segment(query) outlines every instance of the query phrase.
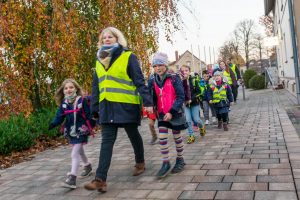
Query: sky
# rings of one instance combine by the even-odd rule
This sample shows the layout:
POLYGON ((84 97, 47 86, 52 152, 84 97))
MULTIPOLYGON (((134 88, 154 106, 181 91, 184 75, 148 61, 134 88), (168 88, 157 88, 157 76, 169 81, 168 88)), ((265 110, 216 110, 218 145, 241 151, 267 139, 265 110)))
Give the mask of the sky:
POLYGON ((218 50, 226 40, 230 39, 230 37, 237 24, 244 19, 253 19, 257 25, 258 32, 263 33, 263 27, 259 25, 259 19, 264 13, 264 0, 180 0, 178 6, 183 23, 182 30, 175 32, 172 36, 173 44, 167 42, 163 35, 163 29, 159 27, 159 51, 167 53, 170 61, 175 61, 175 50, 182 54, 187 50, 192 51, 192 49, 195 56, 199 57, 199 48, 200 50, 200 59, 205 61, 204 46, 206 50, 206 62, 210 62, 209 53, 209 45, 211 49, 211 59, 217 59, 217 54, 218 50), (213 56, 213 48, 215 51, 215 56, 213 56))

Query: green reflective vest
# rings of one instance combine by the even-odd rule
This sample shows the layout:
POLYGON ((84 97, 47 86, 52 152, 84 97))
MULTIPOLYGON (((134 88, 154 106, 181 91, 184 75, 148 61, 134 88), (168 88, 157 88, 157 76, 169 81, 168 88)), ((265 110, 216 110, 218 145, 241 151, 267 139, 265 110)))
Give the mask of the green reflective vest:
POLYGON ((237 79, 236 66, 235 64, 232 64, 230 68, 231 68, 235 75, 236 79, 237 79))
POLYGON ((105 99, 112 102, 126 103, 135 104, 140 104, 140 98, 131 78, 127 75, 127 69, 129 58, 132 52, 128 51, 122 53, 114 62, 110 68, 106 71, 103 65, 97 60, 96 63, 96 71, 98 79, 99 87, 99 102, 105 99))
POLYGON ((221 86, 219 90, 217 87, 214 88, 213 93, 213 103, 218 103, 222 100, 227 100, 227 91, 224 84, 223 86, 222 84, 222 88, 221 86))
POLYGON ((229 73, 227 72, 225 71, 227 70, 224 70, 223 75, 224 76, 227 78, 227 82, 230 86, 231 85, 233 84, 232 79, 230 75, 230 71, 229 73))

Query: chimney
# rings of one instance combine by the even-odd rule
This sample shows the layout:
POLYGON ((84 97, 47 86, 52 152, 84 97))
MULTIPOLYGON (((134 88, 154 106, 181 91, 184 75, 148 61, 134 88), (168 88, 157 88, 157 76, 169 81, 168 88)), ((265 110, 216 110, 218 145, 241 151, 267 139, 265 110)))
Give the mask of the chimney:
POLYGON ((177 49, 175 52, 175 55, 176 63, 179 59, 179 57, 177 49))

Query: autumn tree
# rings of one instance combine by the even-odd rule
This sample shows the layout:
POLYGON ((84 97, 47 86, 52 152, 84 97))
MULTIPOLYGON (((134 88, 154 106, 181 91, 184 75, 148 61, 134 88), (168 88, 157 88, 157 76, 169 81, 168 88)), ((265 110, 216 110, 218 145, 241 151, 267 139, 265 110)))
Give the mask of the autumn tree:
POLYGON ((165 25, 167 40, 173 31, 177 29, 178 16, 177 11, 177 0, 137 0, 133 1, 123 0, 38 0, 23 1, 19 0, 0 1, 0 84, 1 88, 0 97, 1 117, 6 116, 12 112, 17 113, 22 112, 29 113, 33 110, 52 104, 54 92, 64 79, 70 77, 74 78, 86 89, 90 90, 92 72, 95 62, 99 30, 109 26, 115 26, 124 32, 130 47, 139 57, 143 65, 143 70, 147 72, 149 64, 147 51, 154 52, 157 48, 157 23, 159 22, 165 25), (8 102, 8 105, 2 102, 8 102))

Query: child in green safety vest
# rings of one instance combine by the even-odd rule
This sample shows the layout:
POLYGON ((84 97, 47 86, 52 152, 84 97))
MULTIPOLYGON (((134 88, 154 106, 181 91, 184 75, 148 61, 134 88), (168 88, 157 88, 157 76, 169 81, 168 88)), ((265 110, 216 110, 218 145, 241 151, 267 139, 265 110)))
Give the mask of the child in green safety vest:
POLYGON ((216 121, 216 115, 214 107, 211 103, 210 105, 208 100, 207 93, 208 91, 211 87, 209 83, 210 77, 210 75, 208 73, 204 72, 203 75, 203 84, 200 83, 201 92, 202 90, 203 92, 202 98, 203 110, 205 122, 205 125, 209 125, 210 124, 209 117, 209 110, 211 110, 212 118, 212 123, 214 124, 216 121))
POLYGON ((222 74, 221 72, 217 71, 214 74, 214 80, 210 90, 209 89, 207 95, 209 103, 213 105, 215 109, 218 121, 218 127, 220 130, 223 126, 224 131, 228 131, 228 127, 227 123, 228 117, 229 107, 232 103, 233 101, 233 97, 231 89, 229 85, 223 81, 222 74))

